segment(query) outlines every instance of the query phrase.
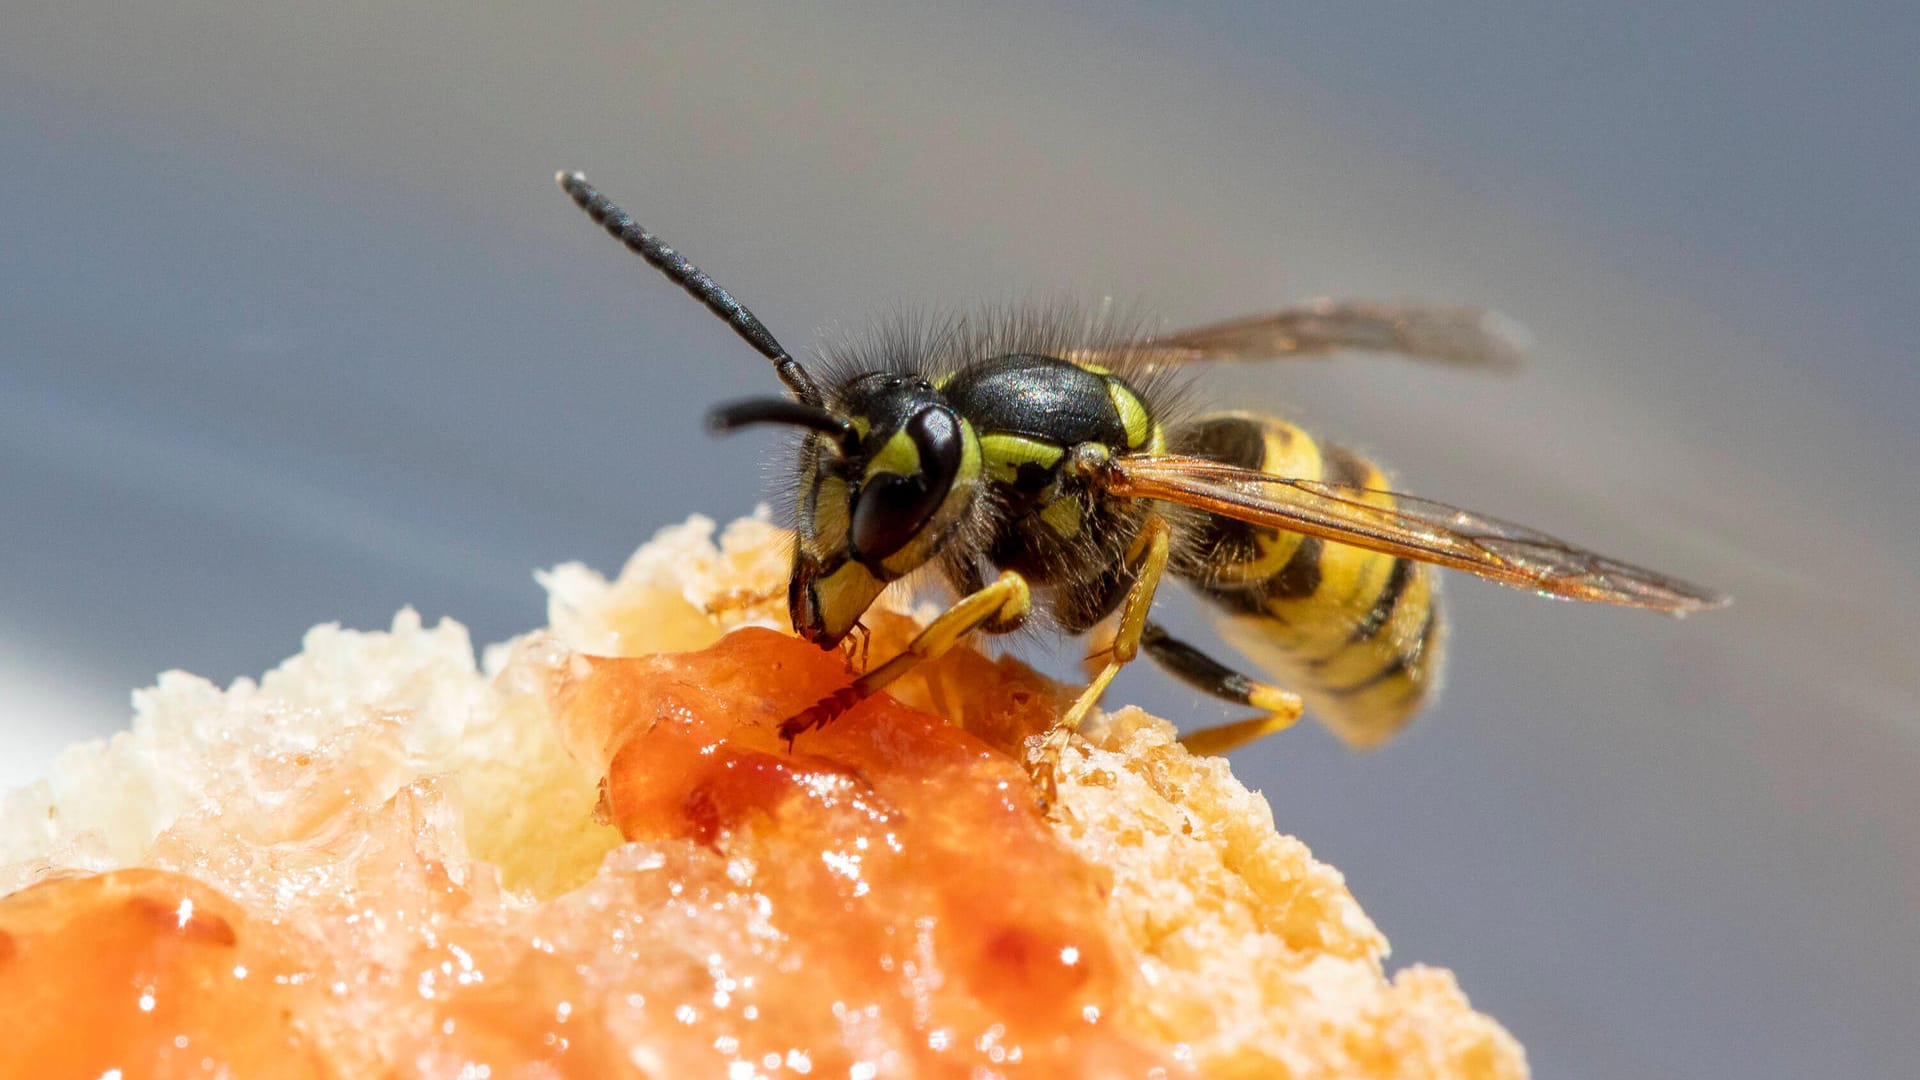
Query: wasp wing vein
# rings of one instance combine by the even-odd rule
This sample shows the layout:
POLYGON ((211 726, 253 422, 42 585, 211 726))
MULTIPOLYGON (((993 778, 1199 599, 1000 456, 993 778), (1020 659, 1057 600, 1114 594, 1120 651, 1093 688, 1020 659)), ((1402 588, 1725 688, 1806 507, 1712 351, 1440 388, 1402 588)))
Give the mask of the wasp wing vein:
POLYGON ((1169 501, 1222 516, 1455 569, 1551 597, 1616 604, 1678 614, 1723 606, 1727 599, 1706 589, 1601 555, 1531 529, 1416 496, 1303 479, 1279 477, 1201 458, 1162 455, 1118 458, 1111 465, 1106 484, 1113 495, 1169 501))

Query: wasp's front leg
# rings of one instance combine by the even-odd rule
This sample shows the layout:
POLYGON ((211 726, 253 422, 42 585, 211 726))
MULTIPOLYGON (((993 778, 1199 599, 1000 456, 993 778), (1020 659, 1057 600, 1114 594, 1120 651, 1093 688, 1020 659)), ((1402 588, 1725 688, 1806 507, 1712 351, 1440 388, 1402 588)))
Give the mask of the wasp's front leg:
POLYGON ((1010 569, 1001 573, 995 581, 964 597, 923 629, 900 654, 781 723, 778 732, 791 745, 797 735, 829 722, 901 676, 922 661, 934 659, 946 653, 968 635, 986 625, 1013 625, 1026 618, 1032 607, 1031 591, 1025 578, 1010 569))

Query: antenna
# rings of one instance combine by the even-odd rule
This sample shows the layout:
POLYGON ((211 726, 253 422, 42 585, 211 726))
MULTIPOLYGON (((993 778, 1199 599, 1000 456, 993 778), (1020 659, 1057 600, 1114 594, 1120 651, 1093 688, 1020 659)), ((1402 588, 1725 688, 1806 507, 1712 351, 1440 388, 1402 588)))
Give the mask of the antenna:
POLYGON ((775 365, 776 374, 802 404, 823 406, 823 395, 811 377, 746 307, 674 249, 636 223, 633 218, 593 187, 579 171, 560 171, 555 180, 576 204, 606 231, 700 301, 775 365))
POLYGON ((810 429, 830 438, 842 457, 850 459, 857 457, 860 445, 860 436, 857 429, 847 420, 820 407, 780 398, 754 398, 717 407, 708 413, 708 426, 714 434, 727 434, 745 426, 760 424, 786 424, 810 429))

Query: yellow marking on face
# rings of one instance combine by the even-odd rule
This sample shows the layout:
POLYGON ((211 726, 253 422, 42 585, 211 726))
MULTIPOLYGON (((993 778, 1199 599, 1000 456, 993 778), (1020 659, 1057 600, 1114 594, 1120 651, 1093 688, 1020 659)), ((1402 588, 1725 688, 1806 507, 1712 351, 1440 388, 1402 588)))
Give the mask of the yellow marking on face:
POLYGON ((799 538, 803 545, 813 537, 814 512, 809 505, 815 497, 819 472, 813 455, 809 453, 802 456, 799 480, 794 493, 797 529, 799 538))
POLYGON ((1112 375, 1111 369, 1101 365, 1081 360, 1070 360, 1074 365, 1084 370, 1103 377, 1112 375))
POLYGON ((892 474, 902 476, 913 476, 921 470, 919 451, 908 432, 904 428, 892 434, 877 454, 870 457, 863 477, 870 479, 879 474, 892 474))
POLYGON ((981 440, 977 437, 971 424, 962 417, 959 421, 962 433, 962 459, 955 481, 956 488, 964 484, 970 487, 978 481, 982 468, 983 450, 981 440))
POLYGON ((892 577, 904 576, 922 565, 935 554, 934 547, 970 504, 979 483, 982 469, 981 444, 968 423, 961 419, 962 443, 962 456, 951 487, 937 510, 914 538, 882 562, 882 569, 892 577))
POLYGON ((818 608, 824 632, 836 639, 849 631, 886 587, 886 583, 879 580, 864 565, 849 561, 814 582, 814 592, 818 599, 818 608))
POLYGON ((1032 464, 1051 469, 1065 454, 1063 448, 1040 440, 1008 433, 992 433, 978 437, 987 476, 996 481, 1011 484, 1016 480, 1018 467, 1025 464, 1032 464))
POLYGON ((1136 449, 1147 443, 1154 425, 1145 407, 1136 395, 1119 381, 1110 378, 1107 383, 1109 396, 1119 415, 1127 435, 1129 449, 1136 449))
POLYGON ((849 497, 846 482, 837 476, 819 476, 814 483, 814 506, 810 525, 819 550, 814 553, 820 557, 846 550, 849 527, 849 497))
POLYGON ((1082 512, 1078 499, 1070 497, 1060 497, 1047 504, 1040 512, 1039 517, 1054 533, 1063 538, 1071 538, 1080 532, 1082 525, 1082 512))

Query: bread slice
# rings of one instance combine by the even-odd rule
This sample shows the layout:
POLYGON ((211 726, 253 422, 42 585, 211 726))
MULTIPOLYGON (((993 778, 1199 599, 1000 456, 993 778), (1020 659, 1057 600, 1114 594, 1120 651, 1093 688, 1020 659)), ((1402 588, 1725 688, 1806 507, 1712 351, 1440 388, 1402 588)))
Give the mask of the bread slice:
MULTIPOLYGON (((1333 870, 1274 827, 1266 801, 1237 783, 1225 761, 1188 756, 1168 724, 1129 707, 1097 719, 1058 764, 1058 803, 1043 815, 1028 779, 1031 736, 1055 716, 1064 690, 1016 662, 960 648, 788 749, 772 730, 781 718, 845 681, 849 662, 784 634, 787 534, 757 518, 715 529, 700 518, 661 532, 611 582, 576 564, 546 572, 551 626, 475 656, 463 627, 402 611, 385 633, 319 626, 279 669, 225 689, 177 671, 137 695, 131 731, 67 750, 48 777, 0 803, 0 1031, 0 1075, 147 1074, 493 1076, 1525 1076, 1522 1049, 1495 1021, 1473 1011, 1448 971, 1416 966, 1385 976, 1386 942, 1333 870)), ((874 656, 890 655, 915 628, 910 597, 890 594, 869 620, 874 656)))

